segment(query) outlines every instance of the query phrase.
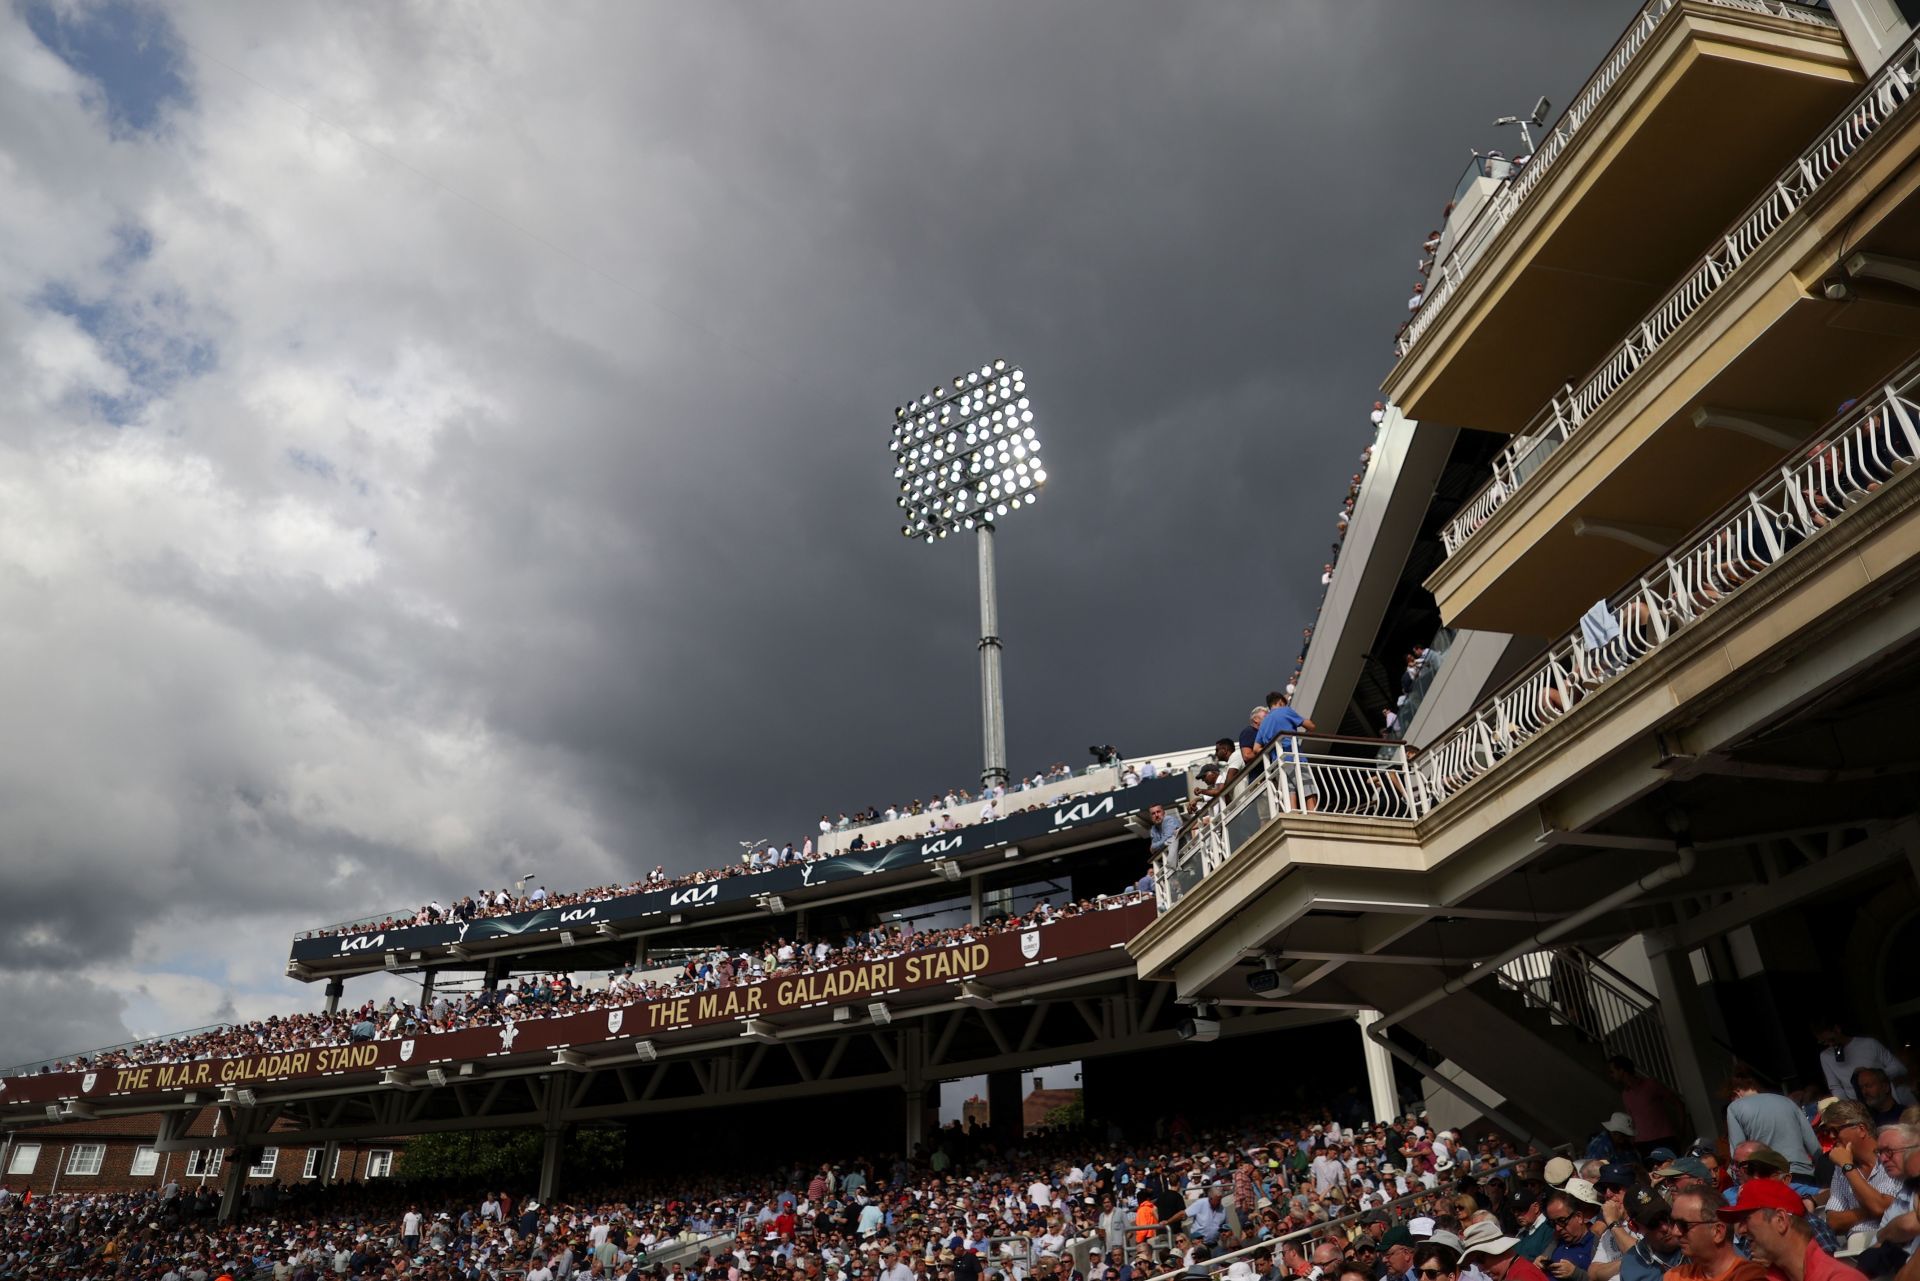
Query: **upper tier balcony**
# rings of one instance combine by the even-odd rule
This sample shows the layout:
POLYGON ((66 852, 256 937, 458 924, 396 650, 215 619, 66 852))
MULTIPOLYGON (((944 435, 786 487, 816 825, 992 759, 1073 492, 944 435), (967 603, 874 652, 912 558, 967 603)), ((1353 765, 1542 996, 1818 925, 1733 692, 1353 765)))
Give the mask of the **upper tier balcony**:
POLYGON ((1424 303, 1409 325, 1385 388, 1407 416, 1427 423, 1514 433, 1526 430, 1539 407, 1575 372, 1591 367, 1622 329, 1646 311, 1756 188, 1771 178, 1851 98, 1862 78, 1830 13, 1781 0, 1650 0, 1533 154, 1494 189, 1459 203, 1424 303))
POLYGON ((1530 425, 1494 459, 1488 482, 1441 531, 1447 558, 1426 582, 1449 625, 1527 635, 1552 635, 1740 489, 1755 470, 1788 462, 1854 391, 1907 364, 1920 345, 1920 189, 1912 163, 1920 151, 1920 40, 1897 54, 1805 150, 1749 195, 1751 202, 1649 311, 1622 331, 1587 376, 1549 397, 1530 425))

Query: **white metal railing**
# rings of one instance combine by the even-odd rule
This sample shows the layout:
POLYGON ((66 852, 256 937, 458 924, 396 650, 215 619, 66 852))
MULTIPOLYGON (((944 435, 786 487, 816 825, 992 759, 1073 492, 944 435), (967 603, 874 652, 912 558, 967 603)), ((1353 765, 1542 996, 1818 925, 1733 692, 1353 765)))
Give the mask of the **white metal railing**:
POLYGON ((1665 1026, 1658 1013, 1658 999, 1602 960, 1578 947, 1565 945, 1524 954, 1502 966, 1495 980, 1529 1006, 1574 1029, 1609 1055, 1623 1055, 1633 1060, 1638 1070, 1672 1088, 1678 1088, 1665 1026))
POLYGON ((1489 770, 1584 699, 1707 613, 1845 510, 1920 458, 1920 367, 1912 367, 1851 411, 1800 458, 1739 498, 1634 585, 1581 620, 1583 625, 1552 647, 1530 671, 1445 734, 1411 763, 1425 793, 1437 805, 1489 770))
POLYGON ((1574 630, 1552 645, 1520 676, 1416 754, 1399 743, 1331 739, 1333 748, 1376 747, 1372 757, 1314 750, 1309 746, 1199 809, 1178 840, 1155 861, 1155 895, 1162 914, 1276 816, 1308 810, 1404 823, 1423 818, 1493 770, 1583 701, 1707 615, 1849 509, 1920 462, 1920 362, 1914 363, 1844 414, 1791 464, 1774 471, 1695 530, 1677 549, 1612 599, 1597 604, 1574 630))
POLYGON ((1188 890, 1222 866, 1233 852, 1280 814, 1313 812, 1336 815, 1410 820, 1429 809, 1420 776, 1410 768, 1407 746, 1397 741, 1303 734, 1284 736, 1269 747, 1250 776, 1244 772, 1227 791, 1198 808, 1154 862, 1154 888, 1158 910, 1166 913, 1188 890))
POLYGON ((1920 82, 1920 38, 1914 39, 1881 69, 1834 124, 1778 177, 1652 311, 1621 342, 1577 389, 1570 386, 1554 397, 1523 433, 1515 437, 1492 463, 1492 479, 1441 531, 1445 553, 1452 557, 1561 445, 1571 438, 1796 211, 1833 176, 1851 154, 1909 101, 1920 82))
MULTIPOLYGON (((1471 272, 1486 247, 1510 221, 1643 50, 1668 14, 1680 6, 1680 0, 1648 0, 1610 53, 1513 179, 1474 223, 1469 232, 1438 267, 1439 279, 1397 342, 1397 354, 1404 355, 1433 323, 1471 272)), ((1838 29, 1831 15, 1810 7, 1781 0, 1701 0, 1713 6, 1763 14, 1805 24, 1838 29)))

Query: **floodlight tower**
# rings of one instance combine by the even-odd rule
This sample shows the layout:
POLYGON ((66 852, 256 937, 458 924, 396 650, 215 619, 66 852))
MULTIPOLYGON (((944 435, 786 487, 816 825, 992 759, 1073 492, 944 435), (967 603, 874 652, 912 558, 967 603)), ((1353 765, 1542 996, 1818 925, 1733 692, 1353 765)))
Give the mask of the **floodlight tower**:
POLYGON ((1000 359, 960 375, 896 408, 891 443, 905 537, 932 543, 957 530, 973 530, 977 542, 981 629, 979 641, 983 746, 982 784, 1005 784, 1008 778, 993 544, 996 520, 1020 507, 1032 505, 1046 481, 1022 369, 1000 359))

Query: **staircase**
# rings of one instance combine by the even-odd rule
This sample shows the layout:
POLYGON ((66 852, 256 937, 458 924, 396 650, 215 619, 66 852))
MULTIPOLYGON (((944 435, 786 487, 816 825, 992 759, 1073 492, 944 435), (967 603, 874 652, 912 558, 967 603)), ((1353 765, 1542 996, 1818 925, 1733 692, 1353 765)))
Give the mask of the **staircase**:
MULTIPOLYGON (((1657 1000, 1582 948, 1562 947, 1526 955, 1494 976, 1420 1011, 1398 1026, 1404 1036, 1424 1043, 1448 1077, 1469 1078, 1493 1093, 1486 1099, 1548 1141, 1584 1143, 1606 1117, 1620 1108, 1619 1094, 1605 1076, 1606 1059, 1613 1054, 1628 1054, 1642 1072, 1671 1086, 1673 1074, 1657 1000)), ((1425 996, 1443 976, 1413 966, 1352 964, 1340 971, 1339 983, 1360 1002, 1387 1012, 1425 996)))
POLYGON ((1603 1058, 1622 1054, 1634 1061, 1639 1072, 1675 1089, 1678 1081, 1657 998, 1598 957, 1578 947, 1561 947, 1527 954, 1503 967, 1495 980, 1506 991, 1515 994, 1526 1009, 1541 1011, 1552 1021, 1572 1029, 1603 1058))

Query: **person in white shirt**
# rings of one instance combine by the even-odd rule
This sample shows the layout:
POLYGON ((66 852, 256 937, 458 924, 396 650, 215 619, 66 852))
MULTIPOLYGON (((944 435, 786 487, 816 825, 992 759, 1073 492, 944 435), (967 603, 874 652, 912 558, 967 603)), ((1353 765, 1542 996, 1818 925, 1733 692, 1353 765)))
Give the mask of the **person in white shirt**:
POLYGON ((1052 1191, 1050 1185, 1043 1181, 1035 1180, 1028 1189, 1028 1199, 1032 1205, 1042 1209, 1050 1207, 1052 1203, 1052 1191))
POLYGON ((1857 1099, 1852 1076, 1861 1067, 1877 1067, 1886 1073, 1894 1088, 1895 1099, 1905 1107, 1915 1103, 1906 1065, 1886 1046, 1875 1038, 1846 1034, 1836 1020, 1818 1018, 1811 1029, 1823 1048, 1820 1060, 1830 1096, 1839 1098, 1857 1099))

